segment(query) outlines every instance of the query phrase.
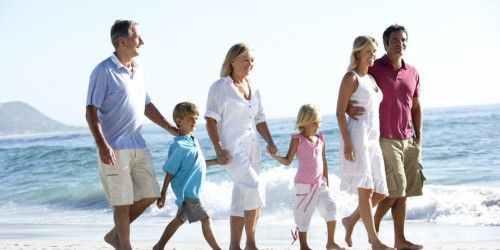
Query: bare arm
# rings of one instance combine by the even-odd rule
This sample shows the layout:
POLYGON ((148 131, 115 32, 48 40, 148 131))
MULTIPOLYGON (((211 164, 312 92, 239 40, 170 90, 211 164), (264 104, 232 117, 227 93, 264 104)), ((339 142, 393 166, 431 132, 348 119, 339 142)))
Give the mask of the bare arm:
POLYGON ((416 134, 415 135, 417 140, 419 144, 421 144, 422 136, 423 119, 423 115, 419 99, 418 97, 414 97, 413 100, 413 104, 411 112, 412 114, 412 121, 414 128, 416 134))
POLYGON ((256 126, 258 132, 268 144, 266 147, 268 153, 272 155, 273 154, 275 154, 278 150, 272 138, 271 134, 269 130, 266 122, 260 122, 262 123, 258 123, 256 126))
POLYGON ((207 167, 217 164, 217 159, 207 159, 209 160, 205 160, 206 165, 207 167))
POLYGON ((365 111, 364 107, 360 107, 352 106, 358 103, 357 101, 349 101, 345 112, 348 116, 354 120, 358 120, 357 116, 359 116, 363 115, 365 111))
POLYGON ((179 131, 176 127, 171 125, 163 116, 155 106, 153 103, 150 103, 145 106, 145 116, 149 118, 152 121, 159 126, 164 129, 172 135, 179 135, 179 131))
POLYGON ((347 160, 355 162, 355 158, 354 153, 352 147, 352 143, 348 132, 347 121, 345 114, 350 99, 352 95, 355 91, 358 84, 357 79, 354 73, 347 73, 342 80, 339 92, 338 100, 337 105, 336 115, 339 127, 344 144, 344 156, 347 160))
POLYGON ((173 175, 167 172, 165 176, 161 193, 161 197, 157 199, 157 206, 160 210, 164 205, 165 204, 166 192, 167 190, 170 182, 173 177, 173 175))
POLYGON ((216 152, 217 159, 217 163, 220 165, 225 165, 229 163, 230 155, 228 151, 224 149, 220 140, 220 139, 217 128, 217 124, 216 120, 213 119, 208 117, 205 117, 206 121, 206 124, 207 132, 216 152))
POLYGON ((325 153, 326 147, 324 143, 322 151, 323 165, 323 174, 326 179, 327 183, 327 186, 329 186, 328 168, 326 157, 326 151, 325 153))
POLYGON ((284 157, 279 156, 278 153, 270 155, 274 158, 279 162, 284 165, 289 166, 292 161, 294 157, 299 143, 299 139, 297 138, 293 138, 290 143, 289 149, 287 155, 284 157))
POLYGON ((108 143, 103 134, 101 124, 97 114, 98 112, 98 108, 92 105, 86 106, 86 119, 90 130, 96 142, 97 147, 99 152, 99 156, 102 162, 109 165, 114 165, 116 160, 113 150, 108 143))

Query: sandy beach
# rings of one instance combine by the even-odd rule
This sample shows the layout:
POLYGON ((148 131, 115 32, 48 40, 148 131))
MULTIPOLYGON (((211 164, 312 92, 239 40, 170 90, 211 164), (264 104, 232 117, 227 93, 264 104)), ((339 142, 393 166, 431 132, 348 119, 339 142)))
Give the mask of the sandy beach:
MULTIPOLYGON (((39 249, 53 250, 80 249, 114 249, 109 245, 100 239, 112 225, 94 225, 76 226, 58 225, 53 227, 32 225, 28 227, 17 225, 8 225, 2 224, 0 228, 0 250, 39 249)), ((425 249, 486 249, 500 249, 500 226, 459 226, 409 222, 406 226, 406 234, 409 240, 424 245, 425 249)), ((256 234, 260 250, 271 249, 283 250, 288 249, 300 249, 297 241, 292 247, 291 242, 290 229, 283 225, 273 225, 267 223, 258 227, 256 234)), ((182 226, 167 245, 166 249, 173 250, 195 250, 210 249, 203 239, 199 222, 182 226)), ((135 249, 151 249, 160 235, 164 227, 163 223, 152 223, 157 220, 142 218, 139 223, 132 226, 132 244, 135 249)), ((310 228, 309 235, 309 244, 314 249, 324 249, 326 239, 324 234, 326 230, 321 224, 310 228)), ((214 221, 213 226, 214 232, 219 243, 225 250, 229 244, 229 232, 227 222, 214 221)), ((350 249, 370 249, 362 223, 357 223, 352 238, 354 246, 350 249)), ((384 243, 393 244, 392 221, 383 221, 380 236, 384 243)), ((345 231, 342 226, 337 225, 336 234, 336 243, 346 248, 344 240, 345 231)))
MULTIPOLYGON (((0 242, 0 249, 4 250, 33 249, 38 249, 57 250, 62 249, 66 250, 73 249, 95 249, 102 250, 113 249, 112 247, 103 242, 85 241, 40 241, 22 240, 20 241, 10 240, 0 242)), ((469 249, 482 249, 486 250, 495 249, 500 249, 500 240, 494 240, 492 241, 458 242, 434 242, 425 244, 425 249, 454 249, 458 250, 469 249)), ((175 242, 165 248, 169 250, 201 250, 210 249, 207 245, 202 243, 182 242, 175 242)), ((285 246, 277 244, 267 244, 265 243, 260 245, 261 250, 277 250, 300 249, 297 243, 292 246, 285 246)), ((151 249, 155 243, 151 241, 139 241, 134 243, 134 249, 140 250, 151 249)), ((370 249, 370 247, 367 243, 366 245, 359 245, 349 249, 357 250, 366 249, 370 249)), ((323 249, 324 245, 310 245, 314 249, 323 249)))

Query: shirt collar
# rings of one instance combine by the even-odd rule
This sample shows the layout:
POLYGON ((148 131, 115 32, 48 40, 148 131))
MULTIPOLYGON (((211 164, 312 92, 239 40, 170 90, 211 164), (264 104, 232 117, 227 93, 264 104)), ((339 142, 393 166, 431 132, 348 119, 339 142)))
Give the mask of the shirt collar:
MULTIPOLYGON (((387 54, 386 54, 380 59, 382 63, 389 65, 393 68, 393 65, 387 54)), ((407 70, 405 69, 407 69, 406 64, 403 58, 402 61, 402 65, 401 69, 407 70)))
POLYGON ((230 75, 227 76, 222 79, 224 79, 228 82, 233 83, 233 80, 230 75))
MULTIPOLYGON (((120 61, 114 52, 113 52, 111 56, 111 59, 113 63, 118 67, 116 68, 123 68, 121 67, 125 68, 125 67, 120 61)), ((132 60, 132 65, 134 68, 138 66, 140 66, 134 61, 136 60, 132 60)))
POLYGON ((194 137, 191 135, 178 135, 180 136, 176 136, 172 139, 174 139, 174 141, 179 141, 183 140, 194 141, 194 137))

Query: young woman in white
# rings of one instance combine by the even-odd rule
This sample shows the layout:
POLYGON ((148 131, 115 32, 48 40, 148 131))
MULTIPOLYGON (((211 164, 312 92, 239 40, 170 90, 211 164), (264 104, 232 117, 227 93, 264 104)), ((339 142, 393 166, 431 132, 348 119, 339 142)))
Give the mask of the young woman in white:
POLYGON ((367 36, 359 36, 354 41, 348 72, 343 77, 339 92, 336 115, 342 138, 339 148, 339 156, 341 175, 341 185, 339 189, 358 194, 358 208, 349 216, 344 218, 342 222, 346 230, 345 240, 349 247, 353 246, 351 237, 355 223, 361 218, 366 228, 372 249, 392 249, 381 242, 375 229, 372 208, 388 195, 383 158, 379 143, 380 132, 379 127, 379 106, 383 96, 372 76, 368 74, 368 69, 375 61, 378 44, 374 38, 367 36), (365 113, 355 119, 346 119, 346 111, 350 101, 357 101, 356 105, 364 107, 365 113))

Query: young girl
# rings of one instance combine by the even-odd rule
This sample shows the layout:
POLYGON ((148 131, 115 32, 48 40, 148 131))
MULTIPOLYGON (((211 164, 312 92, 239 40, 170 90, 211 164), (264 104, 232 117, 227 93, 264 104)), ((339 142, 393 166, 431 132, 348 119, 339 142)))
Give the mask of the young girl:
POLYGON ((382 93, 372 76, 368 74, 369 67, 373 65, 376 55, 376 49, 378 44, 374 38, 367 36, 359 36, 354 41, 350 64, 340 86, 336 115, 342 138, 339 148, 339 157, 341 173, 341 184, 340 189, 358 194, 358 206, 350 216, 344 218, 342 222, 346 229, 345 240, 350 248, 352 244, 351 236, 355 224, 361 216, 373 249, 392 249, 381 242, 375 229, 372 207, 377 205, 388 193, 383 158, 379 143, 379 106, 382 99, 382 93), (346 111, 350 100, 357 101, 359 105, 364 107, 365 113, 356 119, 346 120, 346 111))
POLYGON ((312 105, 308 104, 302 106, 298 114, 295 129, 299 129, 300 133, 292 135, 289 149, 286 157, 281 157, 276 153, 271 155, 282 164, 289 165, 297 153, 298 164, 299 162, 297 173, 295 177, 295 193, 294 216, 297 229, 299 233, 300 249, 303 250, 310 249, 307 242, 307 233, 313 212, 317 206, 321 216, 326 220, 328 230, 327 249, 343 249, 336 244, 334 240, 334 236, 336 224, 336 204, 328 188, 328 170, 325 155, 325 145, 322 133, 318 133, 321 123, 321 116, 318 109, 312 105))

